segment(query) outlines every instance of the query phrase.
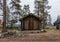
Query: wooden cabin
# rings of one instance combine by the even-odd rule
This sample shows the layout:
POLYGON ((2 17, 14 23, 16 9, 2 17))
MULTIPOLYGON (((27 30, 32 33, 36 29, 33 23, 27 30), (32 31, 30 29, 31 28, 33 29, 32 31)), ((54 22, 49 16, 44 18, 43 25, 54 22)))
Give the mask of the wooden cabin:
POLYGON ((56 30, 57 28, 59 31, 60 28, 60 18, 59 18, 54 22, 54 26, 56 26, 56 30))
POLYGON ((36 16, 31 13, 29 14, 21 19, 20 18, 21 24, 21 29, 24 30, 40 30, 41 23, 41 19, 37 16, 36 16))

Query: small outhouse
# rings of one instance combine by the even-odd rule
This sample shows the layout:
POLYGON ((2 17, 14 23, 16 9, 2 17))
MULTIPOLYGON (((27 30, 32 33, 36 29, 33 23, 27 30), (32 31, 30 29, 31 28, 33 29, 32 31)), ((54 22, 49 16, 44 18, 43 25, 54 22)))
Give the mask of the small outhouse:
POLYGON ((60 17, 54 22, 54 26, 56 26, 56 29, 60 29, 60 17))
POLYGON ((41 20, 38 16, 34 15, 31 13, 26 16, 20 19, 21 23, 21 30, 39 30, 41 25, 41 20))

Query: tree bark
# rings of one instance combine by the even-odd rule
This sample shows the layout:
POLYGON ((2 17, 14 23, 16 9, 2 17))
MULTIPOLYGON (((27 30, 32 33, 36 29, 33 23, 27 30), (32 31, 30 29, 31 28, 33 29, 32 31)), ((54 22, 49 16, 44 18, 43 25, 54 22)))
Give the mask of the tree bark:
POLYGON ((2 32, 7 32, 6 25, 6 0, 3 0, 3 25, 2 32))

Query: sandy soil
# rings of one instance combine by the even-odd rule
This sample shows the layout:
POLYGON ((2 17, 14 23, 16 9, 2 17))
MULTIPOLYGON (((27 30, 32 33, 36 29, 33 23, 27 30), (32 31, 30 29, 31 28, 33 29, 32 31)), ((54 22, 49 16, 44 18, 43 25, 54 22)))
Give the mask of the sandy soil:
POLYGON ((42 33, 24 33, 19 36, 20 35, 16 36, 16 35, 11 37, 3 38, 0 39, 0 42, 60 42, 60 31, 58 30, 45 30, 48 32, 42 33))

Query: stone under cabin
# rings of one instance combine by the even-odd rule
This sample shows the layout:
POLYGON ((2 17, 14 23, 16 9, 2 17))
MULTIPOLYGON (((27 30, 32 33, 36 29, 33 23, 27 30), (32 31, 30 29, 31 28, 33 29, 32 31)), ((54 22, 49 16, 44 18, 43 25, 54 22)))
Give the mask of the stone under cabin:
POLYGON ((21 23, 21 30, 40 30, 41 23, 41 19, 37 16, 32 14, 31 12, 30 14, 29 14, 26 16, 20 19, 21 23))

